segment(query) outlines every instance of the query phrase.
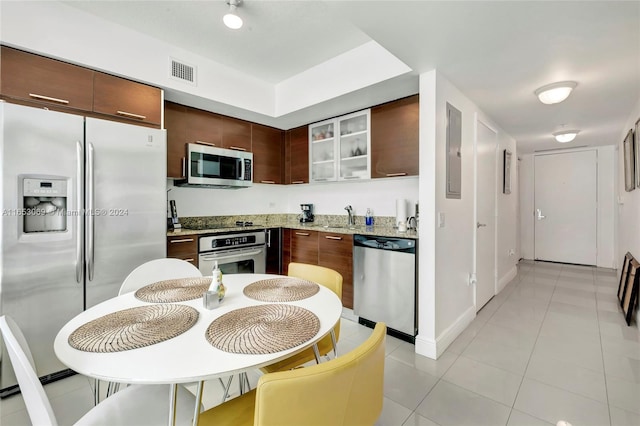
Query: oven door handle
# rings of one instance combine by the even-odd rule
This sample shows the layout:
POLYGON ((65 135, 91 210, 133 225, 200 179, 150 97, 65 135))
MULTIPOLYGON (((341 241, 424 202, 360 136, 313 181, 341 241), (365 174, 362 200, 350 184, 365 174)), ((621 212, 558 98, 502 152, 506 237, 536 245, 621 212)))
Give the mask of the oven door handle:
POLYGON ((201 255, 203 261, 218 260, 222 260, 227 259, 236 258, 240 256, 248 256, 261 254, 263 251, 262 249, 258 249, 256 250, 240 252, 237 252, 231 255, 225 256, 205 255, 201 255))

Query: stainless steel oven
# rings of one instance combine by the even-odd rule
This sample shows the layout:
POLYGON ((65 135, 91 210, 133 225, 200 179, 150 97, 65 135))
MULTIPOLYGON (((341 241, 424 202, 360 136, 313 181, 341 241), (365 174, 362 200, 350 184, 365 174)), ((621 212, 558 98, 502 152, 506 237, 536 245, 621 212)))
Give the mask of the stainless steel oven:
POLYGON ((203 275, 207 276, 211 275, 216 260, 219 267, 223 274, 246 273, 265 273, 266 269, 266 252, 265 231, 253 231, 251 232, 243 232, 215 235, 200 237, 199 242, 199 268, 203 275))

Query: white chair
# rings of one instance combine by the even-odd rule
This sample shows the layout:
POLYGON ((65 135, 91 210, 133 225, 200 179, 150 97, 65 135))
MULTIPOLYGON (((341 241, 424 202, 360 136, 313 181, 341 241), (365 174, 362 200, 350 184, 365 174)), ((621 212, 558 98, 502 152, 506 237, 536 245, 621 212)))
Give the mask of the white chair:
POLYGON ((203 275, 196 266, 184 260, 172 258, 162 258, 149 261, 135 268, 124 280, 119 291, 119 295, 137 290, 149 284, 160 281, 179 278, 192 277, 200 277, 203 275))
MULTIPOLYGON (((169 424, 169 403, 170 385, 132 385, 121 391, 95 406, 78 421, 76 425, 152 425, 169 424)), ((34 361, 25 338, 18 326, 10 317, 3 315, 0 319, 0 330, 22 394, 28 414, 33 425, 57 425, 56 417, 43 387, 36 373, 34 361)), ((194 395, 182 387, 178 387, 176 406, 176 424, 184 425, 191 424, 196 404, 194 395)))

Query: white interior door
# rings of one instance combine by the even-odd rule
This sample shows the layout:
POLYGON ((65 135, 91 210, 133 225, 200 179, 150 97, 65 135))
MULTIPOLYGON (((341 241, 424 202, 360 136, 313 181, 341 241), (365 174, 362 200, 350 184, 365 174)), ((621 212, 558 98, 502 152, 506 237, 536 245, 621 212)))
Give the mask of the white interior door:
POLYGON ((535 259, 578 264, 595 265, 597 258, 597 152, 593 150, 540 155, 534 156, 534 213, 535 259))
POLYGON ((495 234, 496 200, 496 133, 478 120, 477 125, 476 160, 476 168, 477 172, 476 181, 476 245, 475 249, 476 269, 476 311, 480 310, 495 294, 496 272, 495 234))

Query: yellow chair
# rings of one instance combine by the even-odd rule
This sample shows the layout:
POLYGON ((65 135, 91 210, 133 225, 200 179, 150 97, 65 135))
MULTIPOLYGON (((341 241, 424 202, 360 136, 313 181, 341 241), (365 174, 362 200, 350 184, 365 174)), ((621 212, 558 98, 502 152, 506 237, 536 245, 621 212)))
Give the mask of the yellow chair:
POLYGON ((383 392, 386 324, 377 323, 370 337, 357 348, 346 354, 326 362, 305 368, 266 374, 259 378, 257 389, 201 413, 198 425, 233 426, 321 426, 348 426, 373 425, 381 414, 383 402, 383 392))
MULTIPOLYGON (((315 282, 326 287, 332 291, 342 300, 342 286, 343 278, 341 274, 329 268, 315 265, 292 262, 289 265, 288 272, 288 276, 299 278, 315 282)), ((300 366, 310 361, 317 360, 312 347, 283 360, 265 367, 261 368, 261 372, 268 373, 289 370, 300 366)), ((335 356, 337 356, 336 344, 340 333, 340 322, 338 322, 334 328, 331 334, 326 336, 317 343, 319 356, 324 356, 333 351, 335 356)))

